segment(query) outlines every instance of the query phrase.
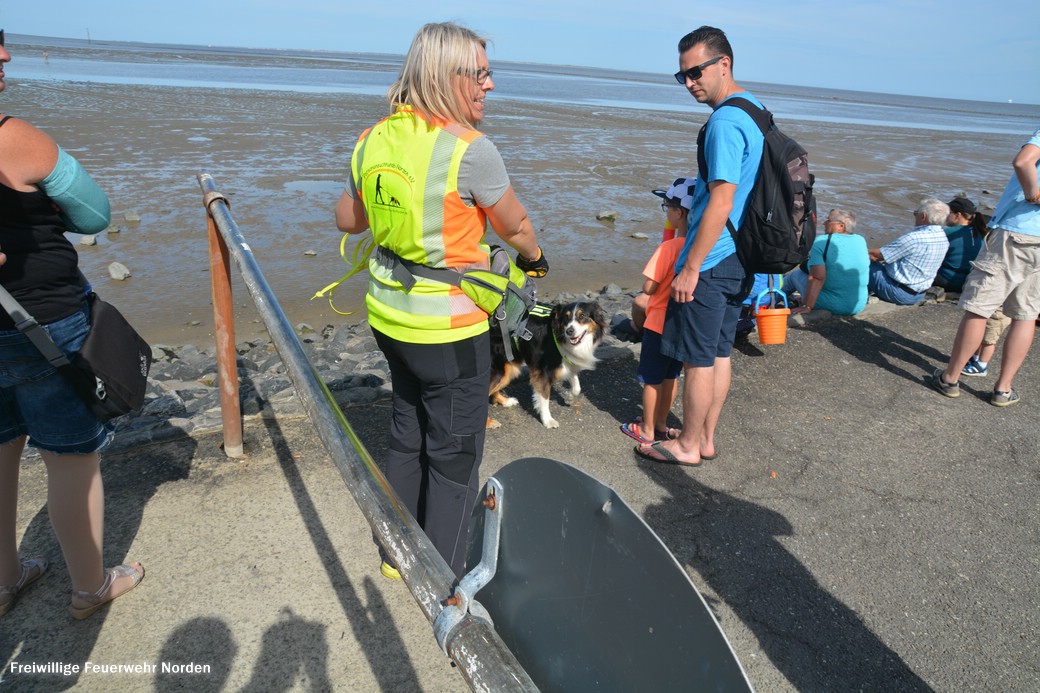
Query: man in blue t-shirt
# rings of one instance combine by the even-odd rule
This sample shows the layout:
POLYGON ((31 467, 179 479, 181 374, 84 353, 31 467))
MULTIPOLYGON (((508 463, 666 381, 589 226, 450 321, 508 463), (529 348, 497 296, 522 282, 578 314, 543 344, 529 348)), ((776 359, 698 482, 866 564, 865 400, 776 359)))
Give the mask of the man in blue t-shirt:
POLYGON ((1018 403, 1019 395, 1012 389, 1012 381, 1028 353, 1033 341, 1037 317, 1040 312, 1040 142, 1039 128, 1021 149, 1013 161, 1014 173, 1011 177, 989 223, 990 230, 985 244, 973 263, 958 304, 965 312, 957 332, 948 364, 933 373, 929 383, 946 397, 956 397, 960 394, 958 381, 964 367, 982 342, 987 319, 1000 306, 1011 320, 1002 355, 1000 373, 990 400, 993 405, 1003 407, 1018 403))
POLYGON ((723 31, 705 25, 681 38, 678 48, 680 71, 674 76, 697 101, 713 108, 699 153, 703 158, 689 216, 686 242, 677 259, 661 344, 661 353, 684 363, 683 429, 676 439, 637 446, 636 452, 645 458, 664 463, 694 466, 716 457, 715 429, 730 387, 731 371, 730 357, 742 301, 746 295, 745 272, 736 255, 734 242, 726 227, 727 218, 739 229, 758 173, 764 139, 753 119, 738 107, 724 108, 726 100, 736 95, 761 107, 760 103, 733 80, 733 52, 723 31))

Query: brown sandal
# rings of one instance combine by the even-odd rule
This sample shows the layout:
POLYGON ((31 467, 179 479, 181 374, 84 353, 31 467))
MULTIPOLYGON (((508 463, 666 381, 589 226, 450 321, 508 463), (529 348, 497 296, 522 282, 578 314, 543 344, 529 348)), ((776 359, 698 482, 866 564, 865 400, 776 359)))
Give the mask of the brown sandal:
POLYGON ((105 580, 101 587, 94 593, 77 590, 73 590, 72 599, 88 603, 86 607, 78 607, 74 603, 69 605, 69 612, 72 617, 78 620, 82 620, 90 616, 105 604, 127 593, 139 584, 144 577, 145 573, 143 566, 138 562, 134 562, 107 569, 105 580), (116 594, 113 590, 115 581, 122 578, 132 578, 132 584, 116 594))
POLYGON ((48 567, 46 560, 41 557, 35 557, 21 562, 21 575, 19 579, 14 585, 0 586, 0 616, 6 614, 12 607, 20 593, 42 576, 48 567))

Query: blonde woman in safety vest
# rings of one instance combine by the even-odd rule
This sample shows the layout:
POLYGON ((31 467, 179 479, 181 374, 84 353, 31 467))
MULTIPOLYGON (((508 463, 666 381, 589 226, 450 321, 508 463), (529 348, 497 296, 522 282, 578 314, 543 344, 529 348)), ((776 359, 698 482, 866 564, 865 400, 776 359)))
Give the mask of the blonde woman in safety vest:
MULTIPOLYGON (((488 408, 490 353, 488 315, 456 286, 403 273, 400 260, 462 271, 488 267, 489 246, 482 242, 487 222, 500 239, 517 251, 517 265, 533 276, 544 276, 548 269, 526 211, 515 195, 497 148, 474 127, 483 119, 486 94, 494 89, 483 37, 459 25, 445 23, 424 25, 415 36, 398 77, 388 92, 392 114, 361 134, 353 153, 345 190, 335 210, 338 229, 352 235, 370 229, 377 248, 369 260, 368 318, 377 342, 389 364, 394 391, 390 449, 384 470, 389 482, 457 576, 464 574, 469 516, 477 495, 488 408)), ((390 578, 401 577, 384 552, 381 573, 390 578)))

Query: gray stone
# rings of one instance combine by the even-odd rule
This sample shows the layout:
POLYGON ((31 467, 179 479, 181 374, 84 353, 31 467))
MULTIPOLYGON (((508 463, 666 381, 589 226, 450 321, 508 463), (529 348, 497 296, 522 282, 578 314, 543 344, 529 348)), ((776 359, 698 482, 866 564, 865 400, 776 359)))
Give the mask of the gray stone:
POLYGON ((121 263, 117 262, 113 262, 109 264, 108 269, 109 275, 116 280, 122 281, 132 276, 131 273, 127 267, 121 263))

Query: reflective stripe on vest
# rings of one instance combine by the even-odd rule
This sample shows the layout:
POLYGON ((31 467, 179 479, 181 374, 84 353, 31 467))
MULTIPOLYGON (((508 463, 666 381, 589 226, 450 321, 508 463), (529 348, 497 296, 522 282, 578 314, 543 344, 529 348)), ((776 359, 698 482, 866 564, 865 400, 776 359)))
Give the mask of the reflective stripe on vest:
MULTIPOLYGON (((434 267, 450 267, 464 270, 488 267, 488 247, 482 243, 486 217, 481 209, 465 205, 458 193, 458 172, 466 148, 482 133, 452 124, 426 122, 408 107, 399 107, 397 112, 362 134, 352 158, 352 174, 376 243, 409 260, 434 267)), ((370 325, 391 337, 413 343, 444 343, 486 332, 488 315, 456 287, 421 278, 409 292, 373 256, 369 261, 370 281, 366 299, 370 325)))

